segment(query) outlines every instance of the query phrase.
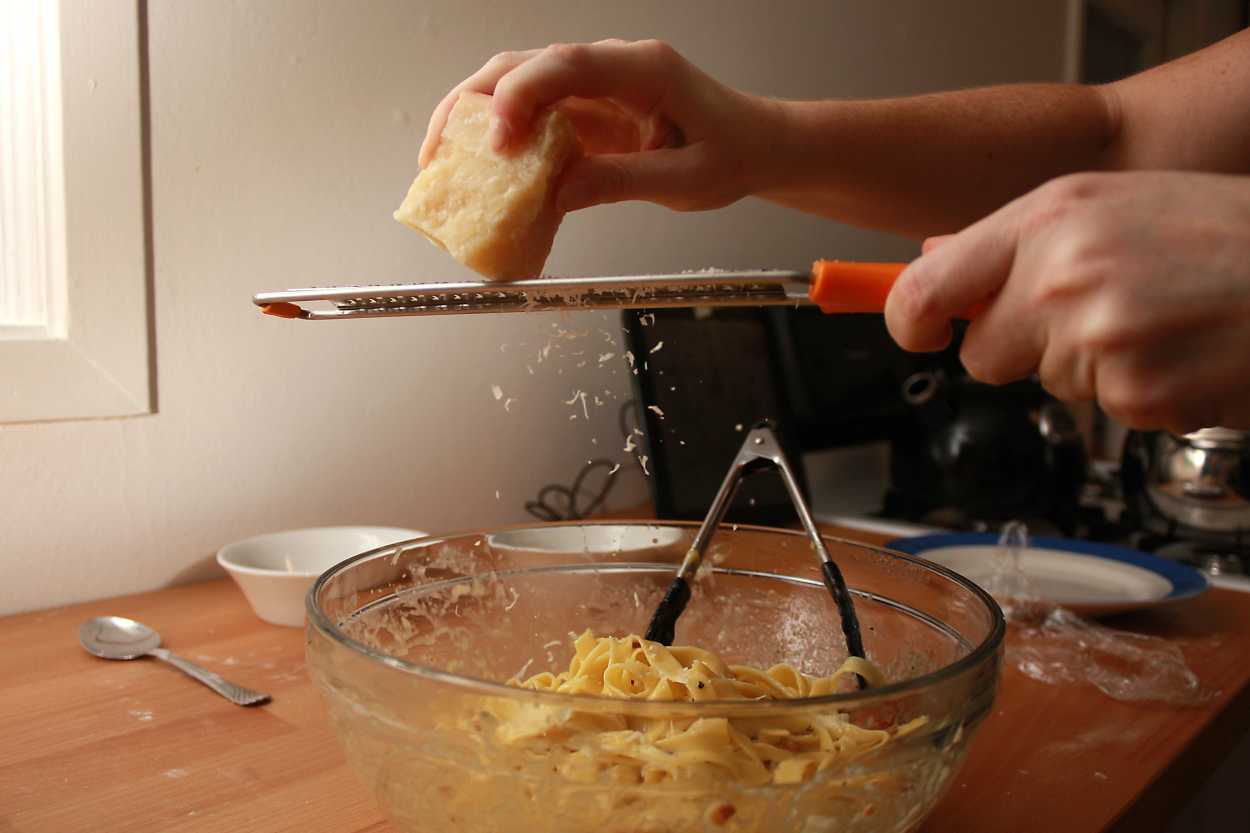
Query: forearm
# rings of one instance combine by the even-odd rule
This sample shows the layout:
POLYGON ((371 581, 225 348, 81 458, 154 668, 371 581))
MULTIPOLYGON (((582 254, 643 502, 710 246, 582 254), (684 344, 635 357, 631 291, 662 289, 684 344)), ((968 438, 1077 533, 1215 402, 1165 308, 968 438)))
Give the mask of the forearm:
POLYGON ((1006 86, 879 101, 776 102, 768 104, 778 135, 772 163, 763 167, 754 194, 779 203, 853 224, 919 237, 956 231, 1045 181, 1064 173, 1105 167, 1117 133, 1116 116, 1102 90, 1077 85, 1041 84, 1006 86))
POLYGON ((1163 169, 1250 174, 1250 33, 1249 29, 1191 55, 1109 85, 1021 84, 882 101, 762 102, 777 133, 772 163, 761 166, 761 181, 751 193, 787 205, 851 223, 917 236, 956 231, 1055 176, 1078 171, 1163 169))
POLYGON ((1106 91, 1120 115, 1118 137, 1107 161, 1110 166, 1122 169, 1167 169, 1250 175, 1250 30, 1245 30, 1200 51, 1110 85, 1106 91))

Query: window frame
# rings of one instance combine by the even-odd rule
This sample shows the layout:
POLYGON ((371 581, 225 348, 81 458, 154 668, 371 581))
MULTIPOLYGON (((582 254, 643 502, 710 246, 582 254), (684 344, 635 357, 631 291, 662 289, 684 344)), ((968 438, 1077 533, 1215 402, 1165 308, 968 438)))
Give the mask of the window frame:
POLYGON ((0 423, 129 416, 154 413, 154 352, 152 344, 149 198, 146 115, 145 31, 140 0, 95 3, 90 0, 59 0, 64 225, 63 230, 66 312, 61 337, 0 341, 0 423))

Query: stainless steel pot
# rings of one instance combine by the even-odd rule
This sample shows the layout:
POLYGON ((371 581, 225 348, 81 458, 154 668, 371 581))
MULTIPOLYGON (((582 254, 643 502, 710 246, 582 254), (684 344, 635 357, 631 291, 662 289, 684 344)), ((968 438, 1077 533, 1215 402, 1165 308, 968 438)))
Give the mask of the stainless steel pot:
POLYGON ((1130 433, 1126 440, 1122 470, 1126 498, 1146 501, 1165 520, 1210 533, 1250 533, 1250 431, 1210 428, 1183 435, 1164 433, 1130 433))

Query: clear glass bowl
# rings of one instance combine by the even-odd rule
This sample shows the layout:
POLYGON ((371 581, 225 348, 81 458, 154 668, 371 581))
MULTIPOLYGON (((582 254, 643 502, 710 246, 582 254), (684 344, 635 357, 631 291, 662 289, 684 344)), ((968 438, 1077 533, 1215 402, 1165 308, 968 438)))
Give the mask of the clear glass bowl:
MULTIPOLYGON (((677 523, 588 523, 538 526, 403 542, 362 554, 325 572, 308 594, 308 663, 350 762, 398 828, 409 833, 586 833, 671 833, 695 831, 902 831, 914 829, 933 807, 962 763, 973 731, 992 706, 998 682, 1004 621, 995 602, 972 583, 923 559, 849 541, 826 539, 854 594, 868 656, 887 672, 887 686, 809 699, 680 704, 566 695, 507 687, 503 682, 521 673, 566 670, 572 653, 570 636, 591 627, 597 635, 642 633, 694 535, 695 526, 677 523), (568 765, 579 749, 511 743, 501 729, 520 709, 561 720, 572 714, 623 716, 633 721, 725 716, 732 721, 798 720, 837 713, 865 728, 887 728, 924 717, 920 727, 864 757, 817 772, 803 783, 748 785, 729 777, 633 784, 568 765)), ((784 661, 809 674, 829 674, 847 656, 841 629, 808 540, 797 532, 745 527, 718 530, 690 604, 678 623, 676 643, 714 650, 728 661, 766 667, 784 661)))

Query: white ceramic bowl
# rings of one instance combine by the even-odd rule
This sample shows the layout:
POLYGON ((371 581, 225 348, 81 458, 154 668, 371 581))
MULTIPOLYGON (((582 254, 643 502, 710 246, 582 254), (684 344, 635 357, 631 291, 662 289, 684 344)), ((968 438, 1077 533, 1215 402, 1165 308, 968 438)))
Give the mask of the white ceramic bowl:
POLYGON ((217 552, 217 561, 236 582, 259 618, 276 625, 301 627, 305 620, 305 595, 317 577, 335 564, 359 553, 407 539, 423 537, 425 533, 411 529, 386 527, 344 526, 300 529, 260 535, 227 545, 217 552))
POLYGON ((661 550, 674 544, 682 539, 681 530, 658 523, 652 524, 600 526, 586 525, 570 525, 520 528, 505 530, 488 535, 488 541, 492 548, 528 552, 582 552, 599 555, 615 553, 637 553, 641 551, 661 550))

